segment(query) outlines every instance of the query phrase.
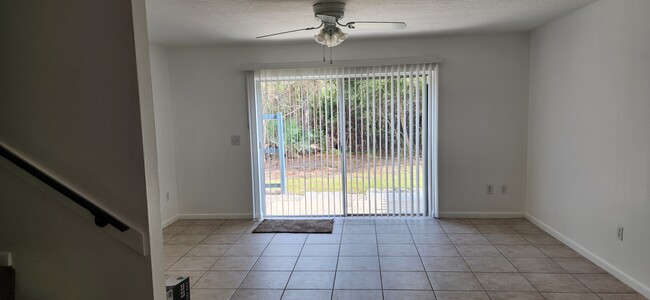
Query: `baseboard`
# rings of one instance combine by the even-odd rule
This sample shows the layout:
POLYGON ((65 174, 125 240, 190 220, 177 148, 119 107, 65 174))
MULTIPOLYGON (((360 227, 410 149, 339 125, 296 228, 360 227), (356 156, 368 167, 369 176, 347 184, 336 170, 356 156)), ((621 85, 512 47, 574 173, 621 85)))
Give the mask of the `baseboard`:
POLYGON ((650 288, 616 267, 579 244, 536 218, 528 214, 524 215, 528 220, 568 246, 611 274, 647 298, 650 298, 650 288))
POLYGON ((254 214, 250 213, 229 213, 227 214, 180 214, 178 217, 181 219, 252 219, 254 214))
POLYGON ((524 218, 526 213, 522 212, 439 212, 439 217, 442 218, 524 218))
POLYGON ((253 218, 252 214, 244 213, 239 213, 237 214, 182 214, 176 215, 166 220, 162 223, 162 227, 164 228, 170 225, 180 219, 251 219, 253 218))
POLYGON ((180 219, 179 215, 176 215, 168 219, 162 223, 162 228, 164 228, 170 225, 175 222, 179 219, 180 219))

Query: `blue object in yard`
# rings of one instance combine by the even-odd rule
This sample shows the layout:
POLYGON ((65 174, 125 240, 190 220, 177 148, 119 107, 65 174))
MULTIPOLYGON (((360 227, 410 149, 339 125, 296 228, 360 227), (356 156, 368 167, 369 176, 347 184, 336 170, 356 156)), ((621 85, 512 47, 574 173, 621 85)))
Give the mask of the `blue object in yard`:
POLYGON ((274 188, 281 187, 281 194, 286 194, 285 166, 284 136, 283 129, 283 121, 282 114, 278 112, 279 113, 273 114, 263 114, 263 120, 276 120, 277 124, 278 135, 278 148, 264 147, 264 154, 270 154, 277 153, 280 161, 280 183, 265 183, 265 188, 274 188))

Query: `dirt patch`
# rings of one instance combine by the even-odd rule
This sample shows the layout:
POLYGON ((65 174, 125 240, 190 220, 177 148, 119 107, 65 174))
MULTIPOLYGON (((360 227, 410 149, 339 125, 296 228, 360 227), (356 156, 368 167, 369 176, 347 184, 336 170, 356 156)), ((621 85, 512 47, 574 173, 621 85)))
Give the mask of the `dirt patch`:
MULTIPOLYGON (((285 169, 287 177, 315 177, 338 174, 342 165, 341 159, 339 155, 312 154, 297 158, 285 158, 285 169)), ((346 156, 347 171, 352 173, 357 172, 363 172, 375 167, 380 170, 393 167, 403 169, 410 167, 410 161, 397 163, 397 159, 387 159, 382 157, 360 156, 346 156)), ((266 178, 277 179, 280 177, 280 166, 278 158, 266 159, 265 161, 265 168, 266 178)), ((420 158, 420 165, 424 162, 420 158)))

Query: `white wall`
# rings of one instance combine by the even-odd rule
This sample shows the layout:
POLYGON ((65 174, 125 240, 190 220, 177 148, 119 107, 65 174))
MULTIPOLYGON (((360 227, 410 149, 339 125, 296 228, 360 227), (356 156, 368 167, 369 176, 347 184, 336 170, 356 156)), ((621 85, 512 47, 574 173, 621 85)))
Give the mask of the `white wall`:
POLYGON ((646 0, 611 1, 597 2, 534 31, 531 38, 530 81, 530 100, 527 213, 556 234, 564 238, 612 272, 650 297, 650 151, 650 22, 650 2, 646 0), (624 242, 615 239, 618 225, 624 226, 624 242))
MULTIPOLYGON (((526 192, 526 150, 528 78, 528 34, 514 34, 358 41, 352 35, 347 41, 333 50, 335 60, 427 56, 441 56, 444 60, 440 67, 440 210, 448 215, 455 213, 481 213, 506 215, 523 212, 526 192), (509 185, 508 194, 484 195, 487 183, 509 185)), ((245 63, 267 63, 313 61, 320 61, 322 52, 320 45, 311 43, 247 47, 174 48, 168 50, 174 136, 180 214, 221 214, 250 217, 252 209, 251 177, 244 73, 238 69, 245 63), (230 135, 242 135, 242 146, 229 146, 230 135)))
POLYGON ((164 48, 154 45, 150 45, 151 74, 153 91, 156 138, 156 143, 158 164, 161 217, 164 224, 170 223, 179 214, 178 205, 177 183, 172 128, 171 98, 170 95, 170 80, 167 60, 167 53, 164 48))
POLYGON ((150 257, 144 257, 112 237, 78 214, 55 200, 54 191, 44 191, 14 173, 12 169, 0 166, 0 252, 12 252, 13 267, 16 271, 16 294, 18 300, 43 299, 100 299, 104 300, 123 299, 153 299, 151 263, 150 257))
MULTIPOLYGON (((135 58, 139 48, 135 44, 142 41, 143 1, 99 1, 73 1, 60 2, 4 2, 0 11, 0 38, 3 42, 0 51, 0 142, 9 146, 37 165, 99 205, 143 234, 148 248, 149 238, 162 244, 159 218, 150 218, 147 185, 149 179, 155 184, 156 179, 145 176, 155 165, 145 170, 145 159, 155 157, 155 152, 144 153, 149 144, 143 145, 143 128, 153 128, 153 122, 141 121, 141 104, 147 106, 140 93, 146 93, 144 77, 139 77, 143 61, 135 58), (139 17, 134 24, 132 12, 139 17)), ((0 250, 12 252, 17 276, 17 299, 150 299, 162 293, 162 281, 154 282, 154 277, 162 277, 162 269, 154 275, 151 268, 161 265, 162 255, 160 249, 152 249, 152 256, 142 256, 69 209, 64 208, 48 194, 2 167, 0 174, 0 250)), ((156 141, 144 135, 146 141, 156 141)))

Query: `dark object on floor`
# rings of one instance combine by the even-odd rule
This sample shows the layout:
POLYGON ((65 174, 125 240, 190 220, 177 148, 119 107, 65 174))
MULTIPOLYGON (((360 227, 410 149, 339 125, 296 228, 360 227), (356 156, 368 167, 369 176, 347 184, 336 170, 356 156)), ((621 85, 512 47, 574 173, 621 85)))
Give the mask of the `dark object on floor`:
POLYGON ((332 233, 334 219, 316 219, 312 220, 304 219, 265 219, 251 232, 256 233, 332 233))
POLYGON ((167 300, 190 300, 190 288, 189 277, 178 277, 174 279, 167 279, 166 286, 167 300))
POLYGON ((0 267, 0 300, 15 300, 15 273, 12 267, 0 267))

